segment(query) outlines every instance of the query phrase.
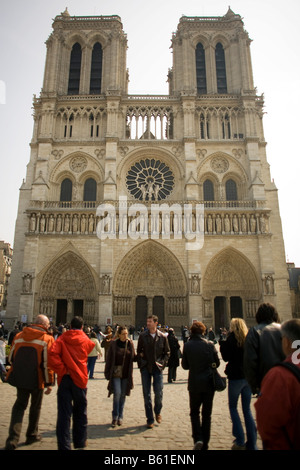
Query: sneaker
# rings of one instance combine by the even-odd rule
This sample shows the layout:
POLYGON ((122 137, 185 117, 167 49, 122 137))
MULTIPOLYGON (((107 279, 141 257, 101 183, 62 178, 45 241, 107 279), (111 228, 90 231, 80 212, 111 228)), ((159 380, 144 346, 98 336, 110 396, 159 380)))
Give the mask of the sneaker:
POLYGON ((119 418, 117 422, 118 426, 121 426, 123 421, 123 420, 119 418))
POLYGON ((115 426, 116 428, 117 422, 117 421, 118 420, 114 419, 113 418, 111 426, 114 428, 115 426))
POLYGON ((201 441, 197 441, 194 446, 193 450, 201 450, 203 446, 203 442, 201 441))

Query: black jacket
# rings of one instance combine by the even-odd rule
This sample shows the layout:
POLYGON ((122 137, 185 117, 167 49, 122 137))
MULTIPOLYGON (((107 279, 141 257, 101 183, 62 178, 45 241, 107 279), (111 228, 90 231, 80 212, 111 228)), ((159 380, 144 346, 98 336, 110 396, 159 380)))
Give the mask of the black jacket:
POLYGON ((267 324, 263 323, 251 328, 247 335, 244 348, 244 370, 246 378, 254 394, 258 393, 260 389, 262 379, 271 367, 284 360, 285 356, 282 349, 281 340, 281 325, 276 323, 267 324))
POLYGON ((234 333, 230 332, 226 340, 222 340, 219 342, 220 346, 220 352, 223 359, 227 364, 225 370, 225 372, 229 379, 241 379, 245 378, 243 366, 243 351, 244 353, 243 347, 239 347, 234 333))
POLYGON ((170 354, 170 349, 167 337, 157 329, 155 338, 152 337, 148 330, 140 334, 138 341, 137 350, 137 359, 138 365, 140 369, 146 367, 150 373, 155 365, 157 367, 162 371, 165 367, 167 365, 170 354))
POLYGON ((192 392, 207 392, 213 390, 211 365, 214 361, 219 368, 220 362, 217 351, 213 343, 207 340, 202 335, 191 335, 190 339, 184 344, 182 362, 182 368, 189 371, 188 386, 188 390, 192 392))

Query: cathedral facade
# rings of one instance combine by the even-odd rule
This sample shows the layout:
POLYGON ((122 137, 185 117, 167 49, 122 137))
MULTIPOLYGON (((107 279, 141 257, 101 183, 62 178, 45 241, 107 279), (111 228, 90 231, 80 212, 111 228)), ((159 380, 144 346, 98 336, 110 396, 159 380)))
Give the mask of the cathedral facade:
POLYGON ((129 74, 126 65, 127 38, 119 16, 73 17, 66 11, 54 19, 52 32, 46 43, 47 49, 43 86, 39 97, 34 97, 34 126, 26 178, 21 186, 15 236, 13 267, 8 295, 7 318, 30 321, 38 313, 47 314, 54 323, 67 322, 76 314, 82 315, 86 323, 104 326, 110 323, 133 325, 137 328, 145 324, 147 313, 157 313, 160 323, 179 328, 199 319, 212 328, 228 327, 231 317, 243 317, 249 326, 254 325, 256 309, 262 301, 276 304, 282 319, 291 317, 290 298, 277 190, 270 177, 263 128, 263 97, 257 95, 253 80, 249 39, 241 17, 230 10, 222 17, 182 17, 172 38, 173 64, 168 73, 169 95, 128 95, 129 74))

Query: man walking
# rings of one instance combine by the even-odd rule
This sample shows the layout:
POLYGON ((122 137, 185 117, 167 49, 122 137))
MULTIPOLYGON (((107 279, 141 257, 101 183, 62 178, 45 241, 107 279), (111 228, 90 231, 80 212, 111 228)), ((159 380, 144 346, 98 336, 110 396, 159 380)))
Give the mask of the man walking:
POLYGON ((50 348, 54 342, 54 337, 48 334, 48 329, 50 325, 49 320, 45 315, 38 315, 34 324, 26 327, 14 337, 9 357, 9 361, 12 365, 7 374, 6 381, 17 388, 17 398, 13 406, 12 411, 8 437, 6 443, 5 450, 12 450, 16 449, 20 436, 24 414, 31 395, 31 402, 28 425, 25 444, 28 445, 40 440, 41 438, 38 432, 38 426, 44 390, 47 387, 45 394, 50 394, 54 378, 53 372, 49 369, 48 358, 48 353, 50 348))
POLYGON ((147 330, 140 334, 137 347, 137 351, 138 363, 141 373, 145 410, 147 421, 147 428, 154 428, 154 419, 151 396, 151 382, 153 379, 153 386, 155 398, 154 405, 154 411, 156 420, 159 424, 161 421, 161 414, 163 394, 163 370, 167 364, 170 354, 170 350, 167 337, 157 329, 158 319, 156 315, 149 315, 147 318, 147 330))
POLYGON ((71 438, 70 433, 71 417, 73 417, 73 440, 74 448, 84 448, 87 444, 87 384, 88 380, 87 363, 88 354, 92 351, 95 345, 83 331, 83 319, 80 317, 74 317, 71 322, 71 329, 62 334, 55 342, 49 352, 49 364, 57 375, 58 390, 57 397, 58 410, 56 432, 57 436, 58 450, 71 450, 71 438))

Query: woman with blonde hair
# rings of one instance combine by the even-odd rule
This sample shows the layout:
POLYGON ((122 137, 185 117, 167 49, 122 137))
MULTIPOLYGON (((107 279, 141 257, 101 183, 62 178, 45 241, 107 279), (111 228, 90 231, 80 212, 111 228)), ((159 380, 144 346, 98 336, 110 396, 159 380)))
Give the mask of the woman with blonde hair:
POLYGON ((249 385, 245 377, 243 366, 244 345, 248 330, 245 321, 241 318, 232 318, 230 325, 230 329, 226 340, 220 341, 220 351, 223 359, 227 364, 225 370, 228 380, 228 395, 229 407, 232 423, 232 432, 235 439, 231 450, 257 450, 257 432, 255 422, 253 418, 250 406, 252 393, 249 385), (247 440, 245 443, 245 435, 237 407, 239 396, 241 396, 242 408, 246 430, 247 440))

